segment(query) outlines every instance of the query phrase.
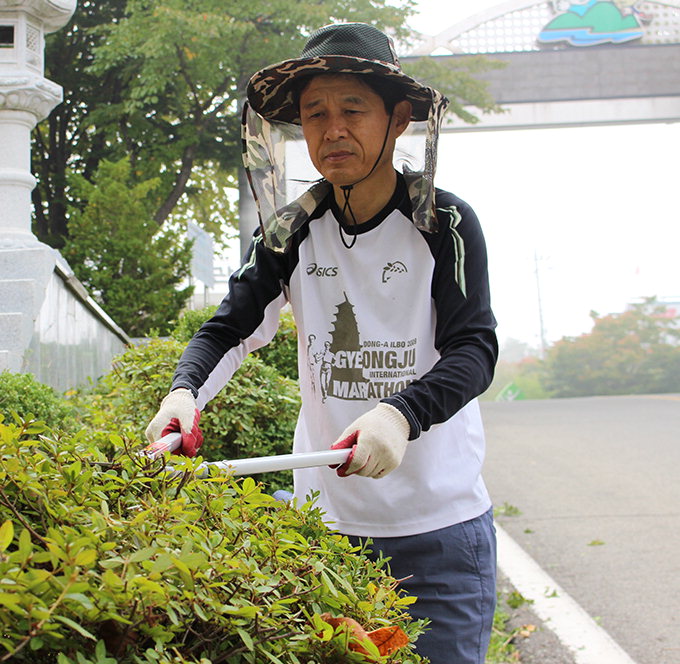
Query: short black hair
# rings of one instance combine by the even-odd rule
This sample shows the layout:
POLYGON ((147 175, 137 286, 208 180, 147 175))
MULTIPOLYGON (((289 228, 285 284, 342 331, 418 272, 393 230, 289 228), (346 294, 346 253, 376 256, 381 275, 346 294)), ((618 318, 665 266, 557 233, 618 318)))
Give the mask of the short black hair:
POLYGON ((386 111, 390 116, 393 112, 395 107, 398 102, 406 99, 406 92, 403 87, 381 76, 374 74, 345 74, 333 72, 319 73, 301 77, 294 81, 292 90, 294 105, 299 109, 300 100, 302 93, 312 79, 318 76, 335 75, 345 75, 357 77, 382 99, 386 111))

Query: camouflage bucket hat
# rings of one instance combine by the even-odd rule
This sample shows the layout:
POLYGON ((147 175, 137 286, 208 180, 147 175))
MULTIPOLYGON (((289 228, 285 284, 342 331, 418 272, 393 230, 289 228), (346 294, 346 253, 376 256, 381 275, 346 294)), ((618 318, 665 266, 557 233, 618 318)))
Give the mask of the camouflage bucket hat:
POLYGON ((311 35, 299 58, 291 59, 266 67, 252 76, 247 87, 247 98, 252 108, 265 118, 271 121, 299 124, 300 120, 296 101, 293 94, 294 84, 299 78, 323 73, 377 75, 393 82, 403 90, 406 98, 412 105, 412 121, 426 121, 437 92, 403 73, 391 39, 375 27, 361 23, 332 24, 321 28, 311 35))

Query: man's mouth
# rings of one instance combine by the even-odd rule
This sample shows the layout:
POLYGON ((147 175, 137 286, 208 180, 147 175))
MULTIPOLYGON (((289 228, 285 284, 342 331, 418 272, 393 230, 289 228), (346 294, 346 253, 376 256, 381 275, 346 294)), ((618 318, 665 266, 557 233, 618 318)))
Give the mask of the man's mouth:
POLYGON ((325 155, 324 159, 332 163, 342 161, 347 158, 352 156, 353 154, 352 152, 345 150, 337 150, 329 153, 325 155))

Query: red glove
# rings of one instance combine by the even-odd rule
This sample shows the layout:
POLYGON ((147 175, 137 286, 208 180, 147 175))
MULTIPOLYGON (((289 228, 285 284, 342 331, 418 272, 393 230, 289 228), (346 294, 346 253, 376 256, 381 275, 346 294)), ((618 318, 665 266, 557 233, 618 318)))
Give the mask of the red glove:
POLYGON ((162 401, 158 412, 149 424, 145 432, 148 440, 154 442, 168 433, 181 432, 181 447, 172 453, 192 457, 196 455, 203 442, 203 436, 199 426, 199 422, 201 414, 197 407, 192 393, 188 389, 179 388, 169 393, 162 401))

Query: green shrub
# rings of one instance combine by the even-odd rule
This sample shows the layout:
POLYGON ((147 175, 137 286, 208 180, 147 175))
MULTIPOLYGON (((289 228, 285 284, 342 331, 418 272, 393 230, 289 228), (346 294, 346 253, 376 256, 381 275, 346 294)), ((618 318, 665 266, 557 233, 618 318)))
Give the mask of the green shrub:
MULTIPOLYGON (((279 327, 275 336, 270 343, 254 352, 253 355, 260 358, 264 363, 275 368, 281 375, 294 380, 298 380, 297 347, 297 330, 292 314, 288 309, 281 312, 279 327)), ((198 310, 184 311, 170 335, 180 341, 188 342, 206 320, 212 316, 215 311, 215 307, 211 306, 198 310)))
POLYGON ((53 428, 61 428, 69 426, 69 421, 73 416, 73 409, 67 402, 64 397, 51 387, 40 382, 32 374, 24 374, 1 371, 0 376, 0 413, 8 420, 13 412, 24 418, 31 416, 36 419, 43 421, 53 428))
POLYGON ((272 342, 256 351, 255 355, 259 357, 267 364, 276 368, 280 374, 294 380, 298 380, 297 330, 291 311, 284 310, 281 315, 279 327, 272 342))
POLYGON ((199 329, 201 325, 215 313, 216 307, 211 305, 197 310, 187 310, 183 311, 174 327, 170 332, 171 337, 181 342, 187 343, 199 329))
MULTIPOLYGON (((290 453, 300 402, 296 382, 284 377, 257 357, 249 356, 225 388, 206 405, 200 420, 205 441, 200 453, 209 461, 290 453)), ((138 444, 142 445, 144 429, 157 411, 161 400, 168 392, 177 363, 186 344, 175 339, 160 339, 156 338, 143 345, 130 348, 114 362, 114 369, 100 381, 96 394, 85 397, 84 408, 86 412, 83 423, 89 430, 123 434, 138 439, 138 444)), ((290 488, 293 475, 289 472, 264 476, 260 478, 269 484, 271 489, 290 488)))
MULTIPOLYGON (((374 565, 343 537, 327 530, 322 514, 311 501, 297 508, 266 496, 251 477, 239 482, 223 476, 195 479, 192 460, 178 461, 175 474, 166 472, 162 461, 148 462, 128 453, 121 438, 111 436, 112 458, 107 457, 83 435, 57 436, 34 422, 8 426, 0 421, 0 578, 2 582, 0 621, 0 659, 39 664, 154 664, 158 663, 235 664, 335 664, 364 661, 360 655, 347 651, 347 636, 334 631, 319 617, 323 612, 353 618, 370 630, 396 624, 413 640, 423 627, 403 613, 413 599, 400 596, 382 561, 374 565)), ((422 660, 406 648, 373 661, 414 663, 422 660)))

